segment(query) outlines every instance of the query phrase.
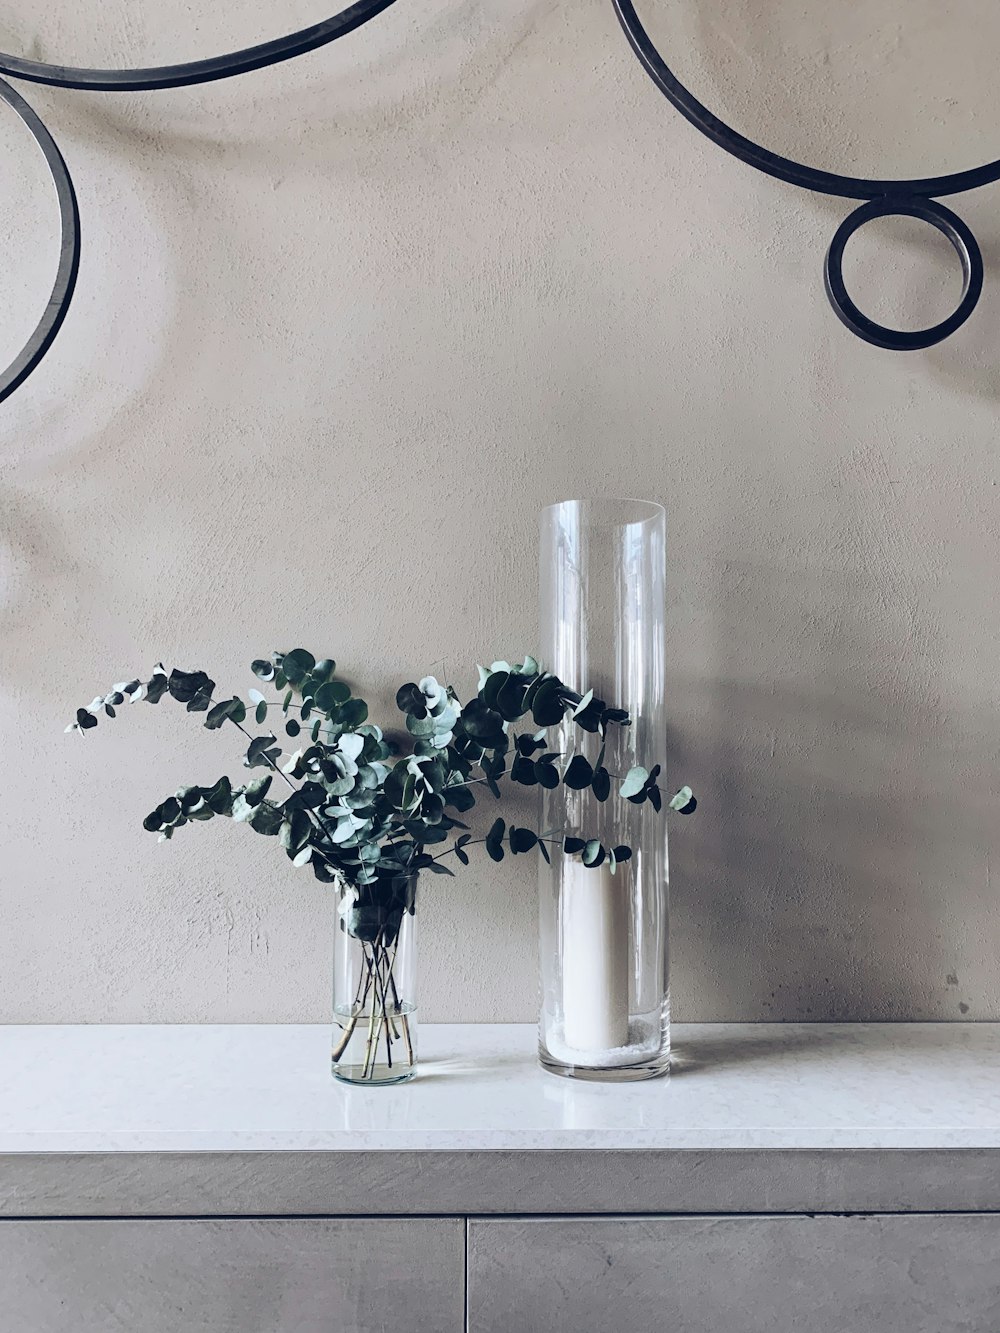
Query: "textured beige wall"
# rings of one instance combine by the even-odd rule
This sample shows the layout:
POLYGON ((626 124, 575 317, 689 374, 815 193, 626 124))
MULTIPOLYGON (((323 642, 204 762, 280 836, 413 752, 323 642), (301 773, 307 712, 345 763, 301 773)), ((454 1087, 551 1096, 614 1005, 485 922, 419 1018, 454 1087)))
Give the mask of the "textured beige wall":
MULTIPOLYGON (((974 320, 947 344, 909 357, 865 347, 837 324, 821 292, 821 254, 848 205, 766 180, 710 146, 664 104, 627 49, 608 1, 403 0, 361 32, 302 61, 204 89, 117 97, 28 89, 66 153, 79 189, 86 242, 77 301, 45 366, 0 411, 0 726, 4 755, 0 901, 0 1018, 7 1020, 319 1020, 327 1013, 330 910, 325 891, 240 827, 192 828, 164 847, 140 830, 140 817, 177 784, 239 771, 237 748, 170 709, 141 706, 81 741, 61 733, 76 704, 158 659, 212 671, 224 689, 246 688, 251 656, 297 642, 332 654, 390 718, 395 683, 439 662, 465 687, 475 659, 530 650, 535 640, 535 520, 541 504, 568 494, 629 493, 664 501, 671 515, 671 777, 697 786, 702 808, 673 832, 676 1008, 684 1018, 1000 1018, 996 697, 1000 243, 996 188, 956 201, 984 245, 989 281, 974 320)), ((972 5, 962 32, 948 6, 920 3, 685 6, 672 26, 664 3, 653 24, 706 99, 772 144, 826 166, 888 173, 965 167, 998 152, 995 5, 972 5)), ((533 873, 526 861, 428 886, 420 926, 426 1017, 529 1020, 535 1006, 533 873)), ((45 56, 120 63, 210 54, 322 16, 320 0, 283 5, 280 25, 264 4, 58 0, 41 16, 24 0, 7 0, 0 14, 0 45, 45 56)), ((0 356, 23 342, 54 264, 54 211, 31 148, 9 114, 2 121, 0 356)), ((874 316, 926 323, 951 307, 957 277, 946 250, 919 228, 885 223, 858 238, 847 274, 874 316)))

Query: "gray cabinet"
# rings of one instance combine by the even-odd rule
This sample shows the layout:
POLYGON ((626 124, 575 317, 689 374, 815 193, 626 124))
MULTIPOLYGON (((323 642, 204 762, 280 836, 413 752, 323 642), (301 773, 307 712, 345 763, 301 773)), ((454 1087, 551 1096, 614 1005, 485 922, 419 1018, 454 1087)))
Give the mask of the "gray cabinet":
POLYGON ((996 1214, 909 1214, 864 1216, 533 1217, 433 1218, 0 1220, 0 1326, 4 1333, 391 1333, 666 1333, 993 1333, 1000 1328, 1000 1215, 996 1214))
POLYGON ((456 1219, 284 1219, 29 1221, 0 1221, 0 1325, 5 1333, 270 1333, 460 1333, 464 1326, 464 1223, 456 1219))
POLYGON ((1000 1328, 1000 1215, 914 1214, 877 1216, 736 1216, 692 1218, 472 1219, 468 1228, 468 1304, 470 1333, 762 1333, 991 1333, 1000 1328))

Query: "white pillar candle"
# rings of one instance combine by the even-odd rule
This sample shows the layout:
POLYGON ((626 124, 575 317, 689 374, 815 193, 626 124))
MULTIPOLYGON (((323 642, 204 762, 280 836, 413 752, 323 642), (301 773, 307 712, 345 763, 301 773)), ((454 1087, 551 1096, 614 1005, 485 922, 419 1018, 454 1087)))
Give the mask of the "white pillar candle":
POLYGON ((564 1040, 567 1046, 585 1053, 614 1049, 628 1045, 628 939, 627 876, 620 872, 614 876, 606 863, 590 869, 580 862, 567 858, 563 867, 562 934, 564 1040))

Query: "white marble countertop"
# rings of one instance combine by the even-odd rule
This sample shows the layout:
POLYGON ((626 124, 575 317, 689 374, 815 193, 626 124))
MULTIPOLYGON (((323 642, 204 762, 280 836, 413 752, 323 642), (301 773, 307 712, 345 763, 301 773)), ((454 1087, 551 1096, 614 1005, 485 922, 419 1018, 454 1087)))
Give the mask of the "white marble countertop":
POLYGON ((411 1084, 372 1089, 343 1086, 329 1074, 329 1032, 326 1026, 12 1026, 0 1029, 0 1153, 481 1151, 485 1150, 638 1149, 661 1151, 1000 1148, 1000 1024, 818 1025, 684 1025, 674 1028, 675 1065, 669 1077, 645 1083, 606 1085, 564 1080, 541 1071, 535 1060, 535 1029, 527 1026, 422 1026, 420 1033, 420 1073, 411 1084))

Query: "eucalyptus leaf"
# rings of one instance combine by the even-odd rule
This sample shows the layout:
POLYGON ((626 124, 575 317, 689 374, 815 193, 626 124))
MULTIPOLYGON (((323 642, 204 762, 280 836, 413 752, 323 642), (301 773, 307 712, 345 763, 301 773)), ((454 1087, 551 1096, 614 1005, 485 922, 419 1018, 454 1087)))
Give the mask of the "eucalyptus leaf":
POLYGON ((582 858, 584 865, 591 867, 599 866, 605 860, 605 850, 599 840, 593 839, 587 841, 583 851, 582 858))
POLYGON ((168 690, 169 679, 162 664, 157 664, 151 678, 146 685, 146 701, 152 704, 157 704, 168 690))
POLYGON ((506 824, 503 818, 499 817, 493 823, 485 839, 485 848, 493 861, 500 862, 504 857, 504 852, 502 844, 506 829, 506 824))
POLYGON ((169 676, 167 688, 174 699, 185 704, 188 712, 207 711, 211 704, 211 698, 215 683, 203 671, 185 672, 175 668, 169 676))
POLYGON ((233 802, 231 810, 231 817, 236 823, 247 822, 253 817, 256 807, 246 799, 245 793, 238 794, 233 802))
POLYGON ((250 826, 256 832, 265 836, 275 836, 283 826, 283 819, 281 811, 266 801, 255 808, 248 822, 250 826))
POLYGON ((572 716, 575 720, 580 714, 584 713, 594 698, 594 693, 593 689, 589 689, 582 697, 580 701, 573 710, 572 716))
POLYGON ((314 656, 306 650, 298 648, 282 656, 281 670, 289 684, 295 684, 301 681, 316 665, 314 656))
POLYGON ((423 692, 416 683, 410 682, 400 687, 396 695, 396 704, 398 709, 408 716, 423 719, 427 714, 427 706, 423 692))
POLYGON ((605 707, 604 701, 593 697, 587 705, 577 705, 574 715, 575 724, 582 730, 592 734, 600 731, 603 735, 605 707))
POLYGON ((286 825, 289 829, 288 840, 288 847, 297 852, 309 841, 312 831, 312 823, 306 809, 294 809, 291 813, 286 825))
POLYGON ((592 787, 595 798, 602 803, 609 798, 611 787, 610 775, 607 769, 602 766, 596 769, 593 776, 592 787))
POLYGON ((258 778, 248 783, 243 792, 244 797, 253 807, 261 803, 270 787, 273 779, 272 774, 258 778))
POLYGON ((551 676, 544 679, 532 698, 531 705, 532 716, 536 725, 540 727, 555 725, 561 721, 565 712, 565 706, 562 697, 562 687, 557 678, 551 676))
POLYGON ((338 877, 337 873, 325 860, 315 855, 310 862, 316 879, 321 883, 327 884, 335 882, 338 877))
POLYGON ((490 747, 500 744, 504 739, 504 720, 498 712, 490 708, 480 700, 474 699, 467 704, 460 719, 460 727, 466 734, 490 747))
POLYGON ((248 767, 253 767, 268 763, 267 754, 269 749, 276 739, 273 735, 269 735, 259 736, 252 739, 246 753, 246 763, 248 767))
POLYGON ((516 740, 516 747, 517 753, 526 757, 531 757, 539 750, 544 750, 545 746, 543 740, 536 736, 524 735, 519 735, 516 740))
POLYGON ((460 813, 466 812, 475 806, 475 797, 471 790, 466 785, 458 785, 446 788, 443 794, 446 804, 460 813))
POLYGON ((286 809, 294 801, 294 808, 300 808, 306 810, 317 809, 325 803, 327 796, 327 792, 321 784, 311 781, 305 781, 302 786, 287 799, 284 804, 286 809))
POLYGON ((219 729, 228 719, 238 724, 243 722, 246 717, 246 707, 238 697, 234 696, 230 699, 218 703, 209 710, 203 725, 206 729, 213 730, 219 729))
POLYGON ((538 841, 537 835, 530 829, 521 827, 511 827, 508 838, 511 851, 515 854, 523 853, 532 850, 536 845, 538 841))
POLYGON ((231 811, 233 796, 231 784, 228 777, 223 776, 206 794, 206 802, 216 814, 227 814, 231 811))
POLYGON ((573 757, 564 774, 563 779, 564 784, 572 790, 582 790, 590 786, 594 777, 594 771, 588 759, 583 754, 578 754, 573 757))
POLYGON ((339 721, 345 726, 354 728, 367 721, 369 713, 368 707, 363 699, 351 698, 340 709, 339 721))
POLYGON ((693 813, 697 806, 697 801, 690 787, 685 785, 671 799, 669 803, 670 809, 685 815, 693 813))
POLYGON ((350 689, 343 681, 328 681, 319 687, 314 697, 315 707, 326 713, 331 713, 349 700, 351 694, 350 689))
POLYGON ((517 721, 525 711, 523 702, 525 693, 524 679, 511 672, 506 678, 496 694, 494 705, 504 719, 508 721, 517 721))
POLYGON ((625 798, 631 798, 642 792, 649 777, 648 771, 643 766, 634 766, 628 772, 619 789, 619 795, 625 798))

